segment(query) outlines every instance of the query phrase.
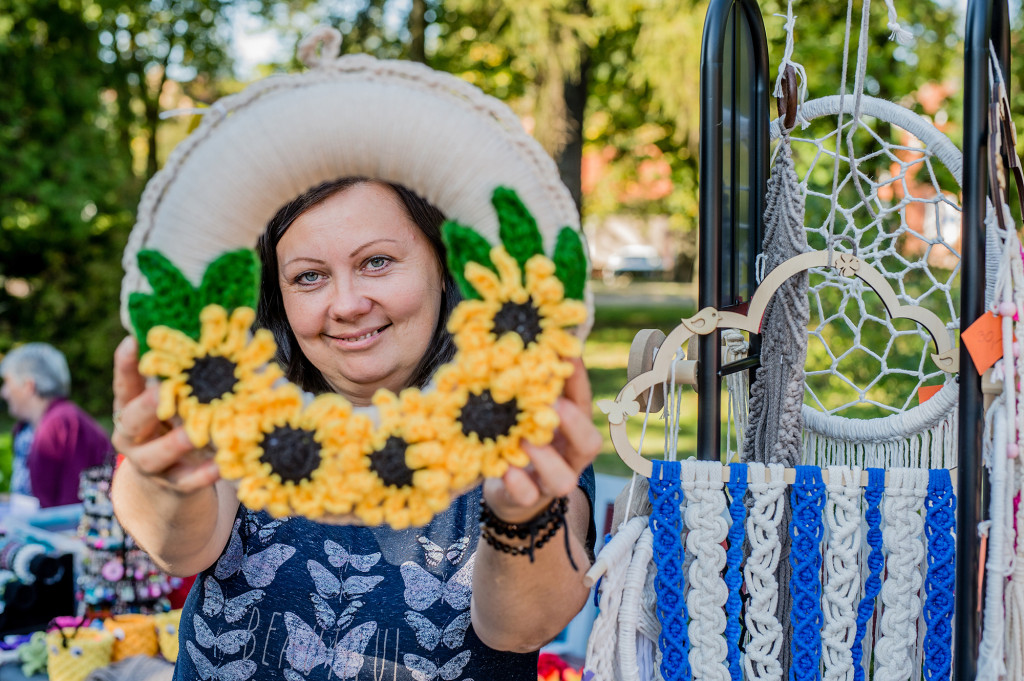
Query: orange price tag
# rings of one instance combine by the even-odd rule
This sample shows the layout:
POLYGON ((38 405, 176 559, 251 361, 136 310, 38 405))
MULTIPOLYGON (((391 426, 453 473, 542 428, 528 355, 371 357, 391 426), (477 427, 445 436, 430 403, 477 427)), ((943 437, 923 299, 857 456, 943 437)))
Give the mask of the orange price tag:
POLYGON ((1003 355, 1002 338, 1002 325, 1001 318, 989 312, 981 316, 966 330, 962 334, 962 339, 973 361, 978 374, 982 374, 994 365, 1003 355))
POLYGON ((919 404, 922 404, 935 395, 938 391, 942 389, 943 385, 937 385, 933 386, 923 386, 918 389, 919 404))

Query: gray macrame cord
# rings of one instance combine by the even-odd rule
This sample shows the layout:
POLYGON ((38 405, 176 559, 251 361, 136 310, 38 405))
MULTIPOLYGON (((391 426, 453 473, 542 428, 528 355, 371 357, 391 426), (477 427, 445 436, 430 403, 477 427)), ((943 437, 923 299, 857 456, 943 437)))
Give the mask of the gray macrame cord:
MULTIPOLYGON (((809 278, 807 271, 802 271, 784 282, 769 301, 761 328, 761 363, 750 391, 749 412, 741 456, 745 462, 779 463, 790 469, 801 462, 802 409, 805 377, 804 368, 807 351, 807 328, 810 316, 808 293, 809 278)), ((762 248, 762 274, 766 274, 785 261, 809 250, 804 227, 804 198, 794 166, 788 131, 782 131, 766 193, 765 232, 762 248)), ((790 665, 790 643, 792 632, 789 614, 790 540, 788 531, 781 534, 782 547, 777 574, 779 593, 777 618, 783 627, 783 642, 780 658, 785 675, 790 665)), ((787 498, 781 526, 788 529, 790 518, 790 505, 787 498)))

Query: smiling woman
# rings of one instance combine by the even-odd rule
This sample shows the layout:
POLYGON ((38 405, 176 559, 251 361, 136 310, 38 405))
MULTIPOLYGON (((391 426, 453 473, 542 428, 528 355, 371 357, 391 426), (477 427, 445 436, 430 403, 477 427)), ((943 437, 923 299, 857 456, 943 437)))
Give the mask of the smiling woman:
POLYGON ((423 387, 436 368, 452 358, 455 348, 443 324, 461 296, 445 265, 446 257, 441 235, 442 213, 407 189, 359 178, 348 178, 321 184, 278 211, 256 246, 263 266, 258 323, 274 332, 279 348, 278 358, 289 379, 311 393, 337 391, 350 395, 355 405, 366 405, 379 387, 396 392, 408 385, 423 387))
POLYGON ((594 542, 592 467, 602 440, 591 420, 590 387, 578 356, 587 317, 587 263, 575 208, 552 163, 507 108, 453 77, 417 65, 339 56, 338 34, 323 30, 299 49, 311 72, 270 79, 219 102, 146 189, 126 254, 122 315, 138 339, 125 340, 115 358, 116 445, 125 456, 111 492, 121 522, 169 573, 200 574, 182 613, 177 679, 476 679, 534 681, 538 648, 560 632, 588 597, 581 578, 594 542))

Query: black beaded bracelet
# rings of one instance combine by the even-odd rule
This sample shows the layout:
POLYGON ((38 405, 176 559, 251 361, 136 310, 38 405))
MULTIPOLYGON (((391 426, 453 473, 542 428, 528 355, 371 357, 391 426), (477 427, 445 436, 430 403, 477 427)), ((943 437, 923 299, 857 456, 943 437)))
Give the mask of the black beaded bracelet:
MULTIPOLYGON (((521 523, 508 523, 497 516, 481 498, 480 524, 481 536, 485 542, 497 550, 512 556, 527 555, 534 562, 534 552, 549 542, 566 523, 566 515, 568 504, 568 497, 559 497, 552 500, 551 504, 531 520, 521 523), (495 535, 500 535, 512 539, 530 539, 528 546, 518 546, 505 543, 495 535)), ((572 556, 568 530, 565 534, 565 544, 569 560, 574 570, 579 571, 572 556)))

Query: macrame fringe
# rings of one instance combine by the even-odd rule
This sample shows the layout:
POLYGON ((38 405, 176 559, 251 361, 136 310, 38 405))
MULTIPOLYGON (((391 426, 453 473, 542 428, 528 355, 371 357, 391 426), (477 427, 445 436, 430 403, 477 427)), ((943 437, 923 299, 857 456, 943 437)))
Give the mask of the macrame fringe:
POLYGON ((849 419, 826 414, 804 405, 803 464, 826 468, 830 466, 854 466, 865 468, 879 467, 887 469, 897 467, 954 469, 957 465, 958 412, 956 406, 958 399, 958 384, 950 382, 918 408, 903 413, 872 420, 849 419))

